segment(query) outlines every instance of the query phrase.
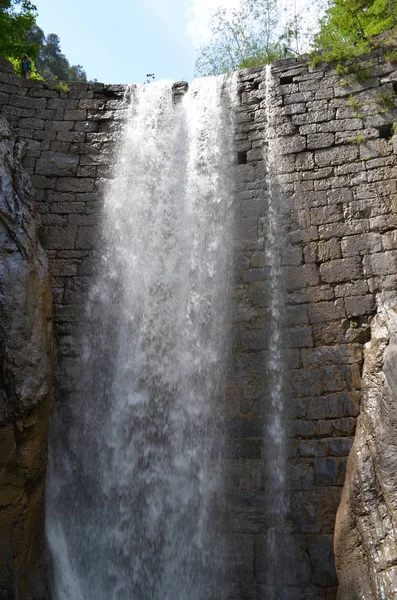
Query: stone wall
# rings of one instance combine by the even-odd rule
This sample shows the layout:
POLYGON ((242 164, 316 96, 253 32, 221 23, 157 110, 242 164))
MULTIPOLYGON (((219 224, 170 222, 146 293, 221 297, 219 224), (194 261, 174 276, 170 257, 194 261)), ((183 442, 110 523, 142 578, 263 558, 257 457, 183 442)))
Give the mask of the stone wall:
POLYGON ((69 92, 60 91, 56 82, 20 81, 14 76, 11 65, 4 60, 0 64, 0 102, 1 112, 13 127, 16 135, 25 142, 23 165, 31 177, 36 193, 37 208, 41 218, 41 238, 51 262, 54 300, 54 320, 56 327, 58 368, 56 389, 58 396, 73 389, 78 370, 77 327, 93 267, 92 247, 98 236, 97 226, 103 192, 110 169, 115 159, 114 150, 119 128, 125 110, 124 97, 127 86, 71 83, 69 92))
MULTIPOLYGON (((285 249, 283 265, 287 299, 285 314, 286 375, 289 380, 290 457, 288 482, 291 500, 290 525, 294 541, 285 555, 287 598, 331 599, 336 596, 337 582, 333 558, 334 523, 360 403, 363 344, 369 340, 371 318, 376 312, 375 295, 381 291, 395 294, 397 277, 396 217, 397 209, 397 164, 392 124, 397 118, 395 103, 397 71, 377 53, 363 63, 369 74, 360 82, 354 73, 341 78, 330 66, 311 68, 308 64, 285 61, 272 66, 276 86, 272 95, 273 116, 280 151, 279 176, 285 202, 285 249)), ((266 386, 266 350, 268 346, 269 276, 265 230, 268 214, 264 156, 264 131, 266 124, 264 71, 251 69, 240 73, 240 103, 237 120, 239 235, 240 249, 236 288, 237 301, 235 359, 229 399, 237 439, 232 449, 234 482, 231 510, 239 534, 235 546, 242 551, 238 561, 242 583, 236 591, 236 598, 271 598, 266 579, 266 536, 273 515, 265 508, 266 470, 262 443, 269 392, 266 386)))
MULTIPOLYGON (((283 265, 287 297, 285 332, 286 375, 289 381, 290 455, 288 480, 291 498, 290 525, 293 540, 288 573, 288 600, 297 598, 330 600, 336 596, 337 581, 333 563, 332 540, 335 517, 359 408, 364 343, 370 338, 369 321, 376 311, 375 294, 380 291, 395 291, 397 280, 396 240, 397 162, 393 146, 392 125, 397 116, 394 106, 397 72, 380 54, 371 56, 367 78, 353 74, 341 77, 330 67, 311 68, 308 63, 288 60, 272 66, 275 87, 272 97, 274 125, 279 136, 279 180, 282 185, 285 205, 285 249, 283 265)), ((42 221, 42 240, 52 265, 58 363, 55 401, 72 392, 79 378, 78 324, 94 264, 92 246, 98 238, 97 226, 103 190, 114 158, 115 143, 125 111, 123 100, 126 87, 97 84, 72 84, 69 94, 59 91, 56 84, 17 81, 4 64, 0 66, 0 109, 12 124, 17 135, 27 142, 24 164, 32 177, 42 221)), ((268 216, 266 165, 264 160, 265 132, 267 124, 265 71, 261 67, 240 72, 236 138, 237 238, 233 363, 225 402, 231 438, 227 460, 230 470, 228 511, 234 532, 231 548, 236 564, 233 576, 236 583, 231 599, 265 598, 267 594, 265 539, 271 520, 265 504, 266 486, 263 434, 265 430, 268 396, 265 364, 269 325, 269 267, 266 256, 265 229, 268 216)))

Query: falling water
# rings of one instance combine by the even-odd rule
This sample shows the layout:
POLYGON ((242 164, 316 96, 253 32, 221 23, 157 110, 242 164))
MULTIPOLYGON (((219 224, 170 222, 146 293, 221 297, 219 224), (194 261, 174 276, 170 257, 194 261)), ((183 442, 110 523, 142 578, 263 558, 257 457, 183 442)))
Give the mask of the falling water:
POLYGON ((284 399, 285 392, 284 377, 284 362, 282 332, 284 308, 284 281, 282 265, 283 246, 284 242, 282 231, 283 198, 277 178, 277 171, 280 159, 277 144, 277 136, 274 120, 274 87, 270 64, 266 68, 266 97, 265 102, 267 118, 265 161, 268 198, 268 212, 266 238, 266 250, 267 262, 270 268, 271 289, 270 296, 270 325, 267 366, 267 373, 270 404, 267 408, 267 424, 265 434, 265 442, 268 468, 266 489, 268 508, 272 524, 267 533, 267 600, 280 600, 288 597, 288 591, 285 587, 285 569, 291 568, 288 558, 289 549, 286 533, 287 499, 286 480, 286 425, 284 399))
POLYGON ((227 321, 233 232, 231 174, 232 162, 233 110, 231 98, 236 97, 233 78, 209 78, 195 81, 181 102, 175 102, 170 81, 131 88, 129 113, 112 182, 105 197, 100 262, 88 302, 80 392, 57 406, 53 431, 47 506, 47 532, 52 558, 52 591, 54 600, 217 600, 224 597, 224 548, 220 520, 222 500, 222 431, 218 424, 228 344, 227 321))

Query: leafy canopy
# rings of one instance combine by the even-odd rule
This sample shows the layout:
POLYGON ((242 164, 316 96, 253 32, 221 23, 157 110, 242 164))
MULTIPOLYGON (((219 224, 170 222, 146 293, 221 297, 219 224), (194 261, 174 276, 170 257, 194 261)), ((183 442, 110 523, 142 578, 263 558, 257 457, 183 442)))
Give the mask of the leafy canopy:
POLYGON ((212 38, 208 45, 202 48, 196 62, 196 74, 201 75, 214 75, 235 70, 241 68, 251 67, 272 62, 289 54, 288 49, 277 34, 277 29, 280 16, 277 0, 241 0, 239 7, 231 11, 221 7, 213 13, 210 27, 212 38))
POLYGON ((22 54, 27 53, 33 56, 35 55, 36 47, 27 45, 27 37, 30 30, 34 24, 37 13, 36 7, 28 0, 0 0, 0 57, 5 57, 20 58, 22 54))
POLYGON ((298 12, 296 1, 290 1, 284 15, 280 15, 278 0, 240 0, 239 6, 233 10, 220 8, 214 12, 210 26, 212 35, 211 41, 200 51, 196 64, 196 74, 201 75, 214 75, 243 68, 265 64, 286 56, 297 55, 311 47, 314 51, 314 60, 336 61, 353 59, 371 50, 373 36, 397 26, 397 0, 309 0, 307 5, 298 12), (313 18, 314 14, 323 15, 319 20, 317 34, 313 18))
POLYGON ((337 60, 353 58, 368 51, 371 46, 370 37, 397 26, 397 0, 330 0, 324 16, 320 21, 320 30, 314 41, 315 51, 325 51, 325 60, 337 60))
POLYGON ((61 51, 60 37, 52 32, 46 36, 41 28, 35 24, 30 31, 28 37, 28 43, 35 45, 38 49, 35 62, 35 67, 45 80, 56 78, 63 81, 87 81, 86 73, 81 65, 71 65, 66 57, 61 51))

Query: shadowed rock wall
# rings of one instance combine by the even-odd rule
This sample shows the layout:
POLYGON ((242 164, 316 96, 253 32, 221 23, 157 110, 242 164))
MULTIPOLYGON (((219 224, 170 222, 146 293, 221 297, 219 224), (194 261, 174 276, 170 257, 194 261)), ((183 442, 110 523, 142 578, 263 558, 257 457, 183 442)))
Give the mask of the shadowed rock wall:
MULTIPOLYGON (((288 481, 291 499, 290 522, 292 541, 286 577, 288 600, 296 598, 330 600, 336 597, 337 584, 332 545, 334 524, 360 404, 363 345, 370 339, 370 321, 377 311, 375 297, 379 292, 395 292, 397 281, 396 238, 397 168, 392 125, 397 116, 394 106, 397 72, 379 53, 367 60, 369 77, 359 83, 354 73, 341 79, 330 66, 314 68, 291 59, 272 66, 275 85, 272 101, 281 157, 278 168, 285 206, 285 247, 283 267, 286 295, 284 331, 289 414, 290 453, 288 481)), ((19 82, 3 67, 0 71, 0 109, 12 123, 16 134, 27 142, 24 166, 31 173, 42 222, 42 240, 52 265, 58 364, 56 382, 56 402, 76 390, 80 372, 78 330, 86 293, 92 275, 102 195, 114 158, 115 141, 124 115, 124 87, 95 84, 72 84, 69 94, 58 91, 56 83, 19 82)), ((236 140, 236 214, 237 220, 234 331, 234 347, 225 407, 230 438, 227 457, 231 559, 235 562, 233 599, 267 598, 266 532, 271 524, 266 505, 266 456, 263 443, 269 397, 265 364, 268 345, 270 272, 266 251, 266 226, 268 218, 266 167, 264 159, 266 122, 264 69, 258 68, 240 72, 236 140)))
POLYGON ((5 118, 0 114, 0 235, 1 241, 0 264, 0 518, 0 598, 6 600, 17 598, 23 600, 43 599, 47 597, 47 576, 44 537, 44 489, 47 459, 48 415, 52 391, 52 293, 47 258, 38 240, 33 201, 33 191, 29 178, 21 165, 21 145, 15 143, 5 118))
MULTIPOLYGON (((287 598, 336 598, 337 582, 333 559, 333 538, 334 524, 359 410, 364 343, 370 339, 370 321, 376 310, 375 294, 383 290, 395 295, 397 267, 396 237, 397 165, 391 129, 397 114, 394 105, 397 72, 381 56, 373 55, 368 66, 370 77, 359 83, 353 73, 343 81, 330 67, 314 69, 290 60, 272 66, 276 85, 272 100, 281 156, 278 169, 285 205, 285 245, 283 269, 286 290, 285 329, 286 376, 289 381, 290 453, 288 482, 291 500, 290 521, 293 542, 285 558, 287 598)), ((234 365, 230 381, 230 410, 234 412, 233 488, 230 495, 235 526, 239 532, 241 580, 235 598, 267 598, 267 584, 266 533, 271 524, 271 515, 266 510, 266 463, 262 443, 268 397, 265 367, 268 342, 269 298, 269 267, 266 251, 267 206, 263 159, 264 129, 266 124, 264 72, 260 69, 241 72, 240 105, 237 118, 238 196, 240 256, 237 276, 234 365)))
POLYGON ((395 598, 397 587, 397 543, 395 529, 397 500, 396 495, 396 459, 397 361, 397 310, 396 295, 380 295, 378 299, 378 313, 371 323, 371 340, 366 344, 362 386, 362 402, 353 449, 348 461, 347 475, 341 502, 338 512, 335 536, 335 548, 340 585, 338 597, 344 600, 388 598, 395 598))

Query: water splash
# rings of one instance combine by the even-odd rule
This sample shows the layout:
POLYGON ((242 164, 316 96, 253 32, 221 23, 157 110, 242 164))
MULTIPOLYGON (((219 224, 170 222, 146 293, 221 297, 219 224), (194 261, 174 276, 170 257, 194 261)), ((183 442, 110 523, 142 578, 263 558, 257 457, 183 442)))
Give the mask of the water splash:
POLYGON ((81 390, 68 401, 58 405, 53 430, 47 505, 47 530, 53 565, 53 600, 141 600, 205 600, 224 597, 225 547, 219 525, 223 493, 221 454, 223 435, 219 423, 218 408, 224 385, 224 368, 229 345, 227 322, 233 232, 231 175, 232 157, 225 149, 232 148, 234 79, 210 78, 195 81, 181 102, 174 103, 171 81, 131 88, 131 105, 112 182, 106 195, 103 218, 102 255, 88 303, 81 390))

